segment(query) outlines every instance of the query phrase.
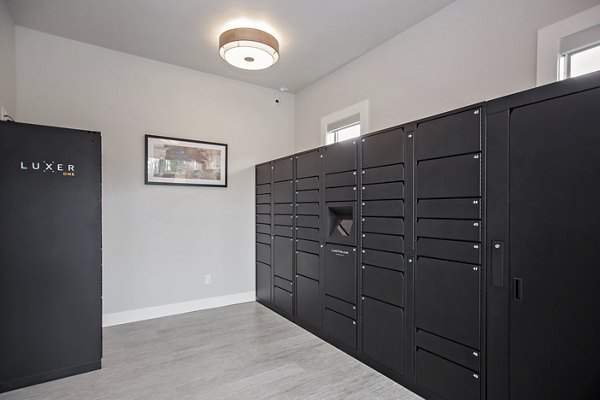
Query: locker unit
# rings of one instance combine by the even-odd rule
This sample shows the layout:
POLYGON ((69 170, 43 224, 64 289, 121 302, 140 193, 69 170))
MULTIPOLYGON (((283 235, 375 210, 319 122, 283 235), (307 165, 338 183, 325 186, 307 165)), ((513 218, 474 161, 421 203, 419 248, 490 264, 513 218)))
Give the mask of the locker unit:
POLYGON ((268 303, 272 302, 272 281, 273 277, 272 270, 271 250, 272 242, 272 216, 271 197, 272 193, 271 176, 272 168, 271 163, 268 163, 256 166, 255 171, 256 193, 256 294, 257 300, 268 303))
MULTIPOLYGON (((274 246, 273 263, 288 266, 275 269, 273 298, 282 303, 272 309, 285 315, 291 307, 299 324, 425 398, 435 400, 600 399, 600 370, 596 366, 599 355, 600 320, 593 313, 600 305, 596 290, 600 270, 592 264, 600 238, 600 218, 594 210, 600 202, 600 191, 595 184, 600 166, 600 113, 600 72, 361 136, 356 139, 298 154, 292 174, 295 186, 292 244, 285 230, 273 232, 279 243, 274 246)), ((273 225, 284 226, 286 212, 290 186, 285 184, 273 205, 273 225)), ((269 250, 261 229, 257 228, 257 264, 267 259, 269 250)), ((269 196, 266 187, 257 192, 257 196, 269 196)), ((269 220, 257 215, 257 226, 269 220)))
POLYGON ((102 286, 101 133, 10 122, 0 122, 0 219, 2 226, 2 239, 0 243, 0 392, 7 391, 101 368, 102 351, 102 286))

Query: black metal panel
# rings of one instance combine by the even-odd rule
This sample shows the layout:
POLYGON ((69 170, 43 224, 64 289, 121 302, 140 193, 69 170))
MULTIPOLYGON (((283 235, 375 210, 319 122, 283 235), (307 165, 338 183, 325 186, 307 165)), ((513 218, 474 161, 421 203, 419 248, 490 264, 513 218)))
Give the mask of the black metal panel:
POLYGON ((275 275, 273 280, 274 286, 278 287, 291 293, 293 293, 293 282, 275 275))
POLYGON ((469 153, 481 151, 481 108, 477 108, 419 123, 415 135, 415 154, 417 160, 469 153))
POLYGON ((331 296, 324 296, 325 300, 324 306, 327 308, 354 320, 357 318, 357 314, 356 305, 341 300, 331 296))
POLYGON ((269 184, 271 180, 271 168, 270 164, 264 164, 262 165, 256 166, 256 185, 269 184))
POLYGON ((273 203, 292 203, 294 194, 293 185, 293 181, 288 181, 278 182, 273 185, 273 203))
POLYGON ((297 250, 300 251, 312 253, 318 255, 319 253, 319 243, 314 241, 301 240, 297 240, 296 247, 297 245, 297 250))
POLYGON ((270 234, 271 232, 271 226, 266 224, 256 224, 256 232, 260 234, 270 234))
POLYGON ((367 169, 363 169, 361 175, 363 185, 364 184, 383 183, 387 182, 402 181, 404 180, 404 166, 401 164, 397 164, 388 166, 367 169))
POLYGON ((297 251, 296 262, 297 274, 316 280, 319 280, 319 256, 315 254, 307 253, 301 251, 297 251))
POLYGON ((437 198, 466 197, 477 197, 481 196, 481 171, 480 154, 472 155, 466 155, 418 162, 417 167, 416 192, 418 198, 437 198))
POLYGON ((422 238, 417 239, 417 253, 419 256, 423 256, 476 264, 481 264, 481 245, 478 243, 436 239, 422 238))
POLYGON ((381 200, 402 199, 404 196, 404 183, 400 182, 395 182, 393 183, 385 183, 379 184, 363 185, 362 190, 362 199, 366 201, 367 200, 381 200))
POLYGON ((480 268, 471 265, 419 257, 416 264, 415 293, 415 323, 417 327, 476 349, 480 349, 480 268))
POLYGON ((326 308, 324 312, 323 324, 324 326, 324 331, 327 336, 353 349, 356 349, 357 339, 356 321, 352 319, 337 313, 336 312, 326 308))
POLYGON ((365 217, 375 217, 379 216, 386 217, 400 217, 404 216, 404 200, 384 200, 382 201, 364 201, 362 207, 362 215, 365 217))
POLYGON ((319 228, 319 217, 317 216, 297 216, 296 221, 296 226, 300 227, 304 227, 319 228))
POLYGON ((270 224, 271 222, 271 215, 269 214, 257 214, 256 217, 256 222, 262 224, 270 224))
POLYGON ((290 316, 292 315, 293 307, 293 295, 289 292, 282 289, 278 287, 273 287, 273 300, 272 304, 283 312, 285 315, 290 316))
POLYGON ((311 228, 299 227, 297 228, 296 229, 296 234, 297 238, 302 239, 316 241, 320 240, 319 239, 319 230, 317 229, 311 228))
POLYGON ((324 263, 325 269, 325 293, 356 305, 356 254, 353 247, 330 244, 326 244, 325 249, 324 263))
POLYGON ((265 184, 261 185, 257 185, 256 188, 256 194, 266 194, 271 193, 271 185, 269 184, 265 184))
POLYGON ((291 238, 293 237, 293 228, 292 226, 282 225, 275 225, 273 228, 273 234, 277 236, 281 236, 291 238))
POLYGON ((297 179, 296 184, 296 189, 300 191, 301 190, 308 190, 319 189, 319 178, 317 177, 310 177, 312 178, 297 179))
POLYGON ((270 204, 271 202, 271 195, 269 194, 259 194, 261 195, 256 195, 256 203, 259 204, 270 204))
POLYGON ((307 153, 296 156, 296 177, 300 178, 316 176, 320 175, 321 169, 321 156, 319 151, 312 151, 307 153))
POLYGON ((293 179, 293 160, 291 157, 273 162, 273 181, 275 182, 284 181, 288 181, 293 179))
POLYGON ((424 237, 446 239, 470 241, 481 241, 481 222, 477 221, 449 220, 435 219, 419 219, 417 222, 417 236, 424 237))
POLYGON ((294 208, 292 203, 287 203, 289 204, 275 204, 273 207, 274 214, 285 214, 289 215, 293 214, 294 208))
POLYGON ((363 168, 367 168, 400 163, 404 162, 404 128, 398 128, 398 129, 367 136, 363 139, 362 152, 362 164, 363 168))
POLYGON ((370 217, 366 217, 362 219, 362 231, 364 232, 379 233, 397 235, 404 235, 404 220, 401 218, 384 218, 370 217))
POLYGON ((275 236, 273 243, 273 270, 274 274, 290 281, 292 280, 293 245, 292 239, 283 237, 275 236))
POLYGON ((467 347, 441 337, 419 329, 417 329, 416 336, 416 346, 423 349, 477 372, 481 371, 481 353, 477 350, 467 347))
POLYGON ((417 349, 416 354, 416 380, 418 385, 422 386, 447 400, 480 400, 480 379, 479 374, 435 355, 422 349, 417 349))
POLYGON ((256 241, 259 243, 263 243, 269 245, 271 244, 271 236, 267 234, 257 234, 256 237, 256 241))
POLYGON ((362 294, 369 297, 395 305, 400 307, 404 305, 404 277, 402 272, 388 269, 362 265, 362 294))
POLYGON ((258 262, 256 264, 256 296, 264 301, 271 303, 271 268, 269 265, 258 262))
POLYGON ((445 218, 468 219, 481 219, 481 200, 477 198, 471 199, 442 199, 418 200, 416 210, 418 218, 445 218))
POLYGON ((404 332, 404 312, 401 308, 378 301, 373 299, 363 298, 362 301, 363 318, 362 323, 362 351, 365 356, 389 368, 399 374, 403 374, 404 332))
POLYGON ((258 243, 256 245, 256 261, 270 265, 271 265, 271 246, 266 244, 258 243))
POLYGON ((364 264, 366 264, 392 269, 399 271, 404 271, 404 258, 402 254, 368 249, 362 249, 362 260, 364 264))
POLYGON ((404 238, 401 236, 393 235, 389 235, 369 233, 364 233, 362 236, 362 245, 364 249, 373 249, 392 252, 400 253, 404 253, 404 238))
POLYGON ((102 272, 101 237, 101 138, 99 133, 0 121, 0 222, 2 229, 0 244, 0 392, 100 368, 102 352, 102 312, 101 289, 102 272))
POLYGON ((273 218, 273 221, 275 225, 292 226, 294 220, 293 215, 280 215, 276 214, 273 218))
POLYGON ((321 311, 319 282, 302 276, 297 276, 296 281, 296 318, 301 321, 316 329, 320 329, 321 323, 321 311))
POLYGON ((256 213, 259 214, 270 214, 271 212, 271 205, 269 204, 257 204, 256 207, 256 213))
POLYGON ((329 188, 325 189, 325 201, 329 202, 353 201, 357 199, 357 192, 356 187, 336 187, 334 188, 329 188))
POLYGON ((327 174, 356 170, 357 168, 357 144, 355 140, 347 140, 349 141, 340 142, 330 146, 325 149, 324 160, 324 172, 327 174))
POLYGON ((353 186, 357 186, 357 176, 356 171, 350 171, 346 172, 330 174, 325 175, 325 187, 353 186))
MULTIPOLYGON (((301 191, 297 192, 296 199, 297 203, 302 203, 319 202, 320 197, 319 195, 319 191, 317 190, 308 190, 306 191, 301 191)), ((299 204, 298 207, 300 207, 299 204)))
POLYGON ((319 203, 308 203, 302 204, 298 203, 297 205, 296 203, 296 210, 297 215, 319 215, 320 212, 319 203))
POLYGON ((597 263, 600 240, 600 214, 596 212, 600 199, 600 188, 598 184, 600 136, 600 88, 563 97, 511 110, 510 118, 510 214, 509 218, 510 240, 509 260, 510 276, 510 396, 511 400, 538 398, 550 399, 600 399, 600 370, 597 363, 600 358, 600 319, 597 314, 600 304, 598 289, 600 273, 597 263), (515 287, 518 278, 521 287, 515 287))

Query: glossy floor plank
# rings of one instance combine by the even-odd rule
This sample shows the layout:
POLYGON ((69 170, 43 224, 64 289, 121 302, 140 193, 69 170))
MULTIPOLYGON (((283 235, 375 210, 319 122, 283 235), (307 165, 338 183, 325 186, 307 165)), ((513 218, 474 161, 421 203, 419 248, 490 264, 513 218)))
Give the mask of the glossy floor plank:
POLYGON ((264 399, 280 400, 289 399, 370 399, 419 400, 418 396, 257 303, 246 303, 106 328, 104 332, 104 354, 102 370, 18 390, 0 395, 0 400, 94 400, 175 399, 179 400, 264 399))

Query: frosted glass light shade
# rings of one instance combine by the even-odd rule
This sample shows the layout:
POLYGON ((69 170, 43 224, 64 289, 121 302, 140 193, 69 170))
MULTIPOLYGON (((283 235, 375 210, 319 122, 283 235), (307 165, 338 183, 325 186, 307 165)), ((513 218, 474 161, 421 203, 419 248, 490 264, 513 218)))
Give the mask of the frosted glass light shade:
POLYGON ((220 35, 219 42, 220 54, 223 59, 230 64, 238 68, 250 70, 258 70, 267 68, 276 63, 279 59, 279 43, 274 37, 266 32, 257 29, 249 28, 237 28, 226 31, 220 35))

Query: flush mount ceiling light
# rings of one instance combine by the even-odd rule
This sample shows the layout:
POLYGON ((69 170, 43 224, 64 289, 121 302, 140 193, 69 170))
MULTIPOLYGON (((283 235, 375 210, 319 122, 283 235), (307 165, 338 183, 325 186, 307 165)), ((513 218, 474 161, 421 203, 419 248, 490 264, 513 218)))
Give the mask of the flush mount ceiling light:
POLYGON ((259 70, 267 68, 271 66, 277 62, 279 58, 279 44, 276 38, 264 31, 252 28, 236 28, 223 32, 220 36, 219 40, 220 54, 223 59, 230 64, 238 68, 250 70, 259 70))

